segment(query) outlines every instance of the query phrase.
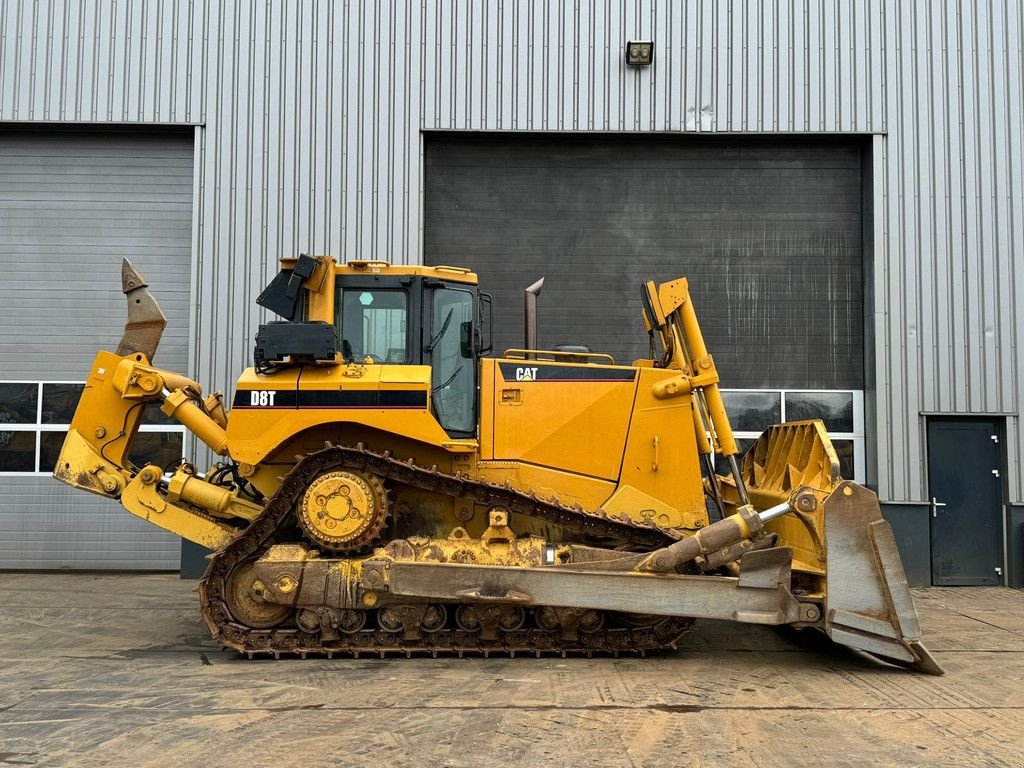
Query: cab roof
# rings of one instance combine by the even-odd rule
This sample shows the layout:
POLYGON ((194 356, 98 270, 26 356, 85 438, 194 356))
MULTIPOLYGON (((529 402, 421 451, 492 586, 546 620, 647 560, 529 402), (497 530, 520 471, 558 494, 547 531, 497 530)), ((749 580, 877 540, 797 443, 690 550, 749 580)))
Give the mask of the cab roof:
MULTIPOLYGON (((476 285, 479 277, 473 272, 466 268, 450 266, 393 265, 386 261, 370 260, 351 260, 343 264, 338 264, 335 268, 335 275, 371 275, 432 277, 443 280, 476 285)), ((293 267, 297 259, 293 258, 284 258, 280 260, 282 268, 289 269, 293 267)))

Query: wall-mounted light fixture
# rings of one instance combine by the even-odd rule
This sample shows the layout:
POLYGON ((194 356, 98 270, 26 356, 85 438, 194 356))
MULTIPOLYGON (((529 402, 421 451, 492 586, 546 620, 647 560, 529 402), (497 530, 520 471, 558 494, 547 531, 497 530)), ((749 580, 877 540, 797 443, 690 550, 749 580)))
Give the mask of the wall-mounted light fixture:
POLYGON ((625 56, 626 64, 632 66, 647 66, 653 63, 653 42, 649 40, 646 41, 628 41, 626 45, 625 56))

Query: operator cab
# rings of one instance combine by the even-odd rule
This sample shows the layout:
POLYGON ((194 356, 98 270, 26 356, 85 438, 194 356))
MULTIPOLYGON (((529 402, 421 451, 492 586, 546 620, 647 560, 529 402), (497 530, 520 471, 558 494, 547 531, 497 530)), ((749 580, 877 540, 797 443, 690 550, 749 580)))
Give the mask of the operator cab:
MULTIPOLYGON (((257 337, 256 370, 261 370, 261 336, 303 336, 319 350, 319 356, 307 361, 318 364, 423 365, 431 368, 431 400, 434 416, 449 435, 456 438, 473 437, 476 432, 480 357, 491 351, 490 334, 491 296, 478 290, 475 275, 467 270, 448 267, 393 266, 385 262, 358 261, 334 268, 333 295, 328 300, 326 279, 316 280, 317 259, 302 256, 292 264, 288 262, 257 302, 285 317, 286 321, 262 326, 257 337), (310 293, 307 302, 298 301, 297 280, 310 293), (324 338, 334 339, 334 349, 326 347, 324 338), (325 313, 330 312, 333 322, 327 323, 325 313)), ((273 350, 273 359, 304 359, 294 343, 287 350, 279 344, 273 350)))
POLYGON ((431 398, 435 418, 450 435, 466 436, 475 434, 477 419, 478 358, 487 350, 480 343, 480 296, 476 285, 416 275, 359 275, 339 274, 336 283, 336 331, 341 343, 341 355, 346 363, 402 364, 427 365, 431 367, 431 398))

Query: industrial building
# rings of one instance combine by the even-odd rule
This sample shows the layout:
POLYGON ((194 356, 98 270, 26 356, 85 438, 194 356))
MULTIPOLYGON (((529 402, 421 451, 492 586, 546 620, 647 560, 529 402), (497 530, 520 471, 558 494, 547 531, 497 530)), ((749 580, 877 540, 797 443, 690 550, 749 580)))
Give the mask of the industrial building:
MULTIPOLYGON (((284 255, 304 254, 472 267, 494 295, 498 350, 521 342, 523 288, 543 275, 539 342, 581 344, 628 362, 648 347, 639 314, 641 280, 688 276, 738 433, 748 440, 779 419, 825 418, 847 475, 875 489, 894 528, 912 584, 1024 584, 1024 432, 1018 415, 1024 392, 1018 346, 1024 331, 1024 152, 1024 10, 1016 3, 732 2, 651 0, 558 2, 469 1, 188 3, 13 0, 0 5, 0 302, 0 568, 177 569, 181 542, 104 501, 55 483, 49 474, 95 350, 116 344, 124 311, 118 280, 121 258, 131 257, 170 318, 157 362, 227 393, 250 355, 260 314, 254 300, 284 255)), ((192 451, 182 428, 153 417, 138 449, 173 458, 192 451)))

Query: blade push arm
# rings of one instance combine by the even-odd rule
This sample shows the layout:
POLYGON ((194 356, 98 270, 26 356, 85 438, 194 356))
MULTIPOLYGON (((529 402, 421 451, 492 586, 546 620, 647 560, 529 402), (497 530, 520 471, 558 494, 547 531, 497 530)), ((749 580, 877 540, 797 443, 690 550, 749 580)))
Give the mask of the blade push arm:
POLYGON ((719 377, 714 361, 707 349, 685 277, 658 285, 650 281, 643 286, 643 301, 645 325, 650 333, 658 333, 665 351, 661 366, 680 371, 678 377, 661 383, 655 392, 655 397, 664 398, 693 393, 695 430, 699 449, 711 468, 711 451, 727 458, 743 504, 750 504, 736 459, 738 449, 718 385, 719 377))

